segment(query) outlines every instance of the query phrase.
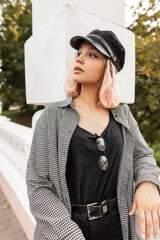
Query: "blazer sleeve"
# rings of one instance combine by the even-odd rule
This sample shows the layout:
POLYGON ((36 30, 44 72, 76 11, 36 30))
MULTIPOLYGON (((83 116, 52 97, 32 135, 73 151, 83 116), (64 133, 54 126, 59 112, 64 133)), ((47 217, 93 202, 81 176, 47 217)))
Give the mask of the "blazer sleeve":
MULTIPOLYGON (((46 113, 46 108, 40 117, 37 122, 34 132, 32 141, 30 154, 27 165, 26 178, 27 190, 29 201, 30 209, 36 221, 36 232, 40 231, 43 235, 45 239, 50 239, 59 240, 63 239, 70 240, 85 240, 84 236, 81 230, 77 224, 73 221, 71 219, 69 212, 66 207, 59 198, 55 195, 55 189, 53 183, 49 180, 48 173, 49 166, 48 161, 48 139, 47 128, 42 123, 42 119, 46 113)), ((39 240, 39 237, 34 237, 35 240, 39 240)))
POLYGON ((156 160, 153 155, 154 155, 154 150, 150 148, 141 133, 137 122, 133 116, 129 108, 129 117, 130 125, 134 126, 133 127, 133 131, 135 138, 133 156, 133 167, 134 173, 135 189, 137 188, 140 183, 148 181, 153 183, 157 185, 160 194, 160 169, 157 165, 156 160))

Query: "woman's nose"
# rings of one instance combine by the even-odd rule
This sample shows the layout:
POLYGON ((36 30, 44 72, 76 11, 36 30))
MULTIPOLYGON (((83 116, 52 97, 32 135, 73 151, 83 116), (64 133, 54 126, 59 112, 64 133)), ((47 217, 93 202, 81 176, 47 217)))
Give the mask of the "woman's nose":
POLYGON ((76 57, 76 62, 79 62, 84 63, 84 60, 82 56, 81 55, 76 57))

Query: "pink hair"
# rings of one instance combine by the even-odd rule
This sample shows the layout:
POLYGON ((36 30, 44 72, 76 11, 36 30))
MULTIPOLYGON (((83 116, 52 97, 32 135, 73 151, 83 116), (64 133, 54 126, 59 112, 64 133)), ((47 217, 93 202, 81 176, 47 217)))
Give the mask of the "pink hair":
MULTIPOLYGON (((99 100, 97 105, 106 108, 113 108, 118 106, 120 102, 121 98, 116 82, 116 78, 115 76, 117 72, 115 67, 110 59, 109 58, 105 60, 106 65, 103 78, 101 87, 99 91, 99 100)), ((81 84, 79 83, 74 82, 72 75, 73 75, 73 62, 69 70, 68 75, 65 82, 64 83, 64 91, 68 94, 73 96, 76 97, 80 94, 81 88, 81 84)))

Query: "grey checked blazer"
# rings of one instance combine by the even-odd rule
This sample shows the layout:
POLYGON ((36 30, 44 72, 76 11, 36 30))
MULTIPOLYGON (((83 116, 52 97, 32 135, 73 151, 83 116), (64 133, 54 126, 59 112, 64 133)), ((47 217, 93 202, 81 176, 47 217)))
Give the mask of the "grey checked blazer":
MULTIPOLYGON (((75 222, 71 220, 71 204, 65 175, 68 150, 71 138, 76 127, 80 119, 79 113, 75 109, 72 101, 73 97, 69 96, 63 101, 52 103, 45 107, 43 112, 37 121, 33 137, 31 149, 26 172, 26 180, 29 202, 31 211, 36 220, 36 227, 34 236, 34 240, 83 240, 85 239, 80 228, 75 222)), ((122 229, 123 240, 137 240, 135 228, 135 216, 129 216, 128 214, 132 207, 135 188, 143 181, 150 181, 156 184, 160 192, 160 169, 157 167, 155 158, 153 157, 154 151, 149 147, 144 139, 132 114, 127 104, 121 103, 117 108, 111 109, 114 119, 122 125, 123 141, 123 149, 119 167, 117 191, 118 204, 122 229)))

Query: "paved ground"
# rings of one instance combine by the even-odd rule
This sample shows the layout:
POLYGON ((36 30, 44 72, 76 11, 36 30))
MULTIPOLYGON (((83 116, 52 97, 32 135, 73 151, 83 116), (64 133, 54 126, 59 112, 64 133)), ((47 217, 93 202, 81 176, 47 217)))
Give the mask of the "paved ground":
POLYGON ((13 211, 0 187, 0 240, 27 240, 27 238, 20 225, 13 211))

